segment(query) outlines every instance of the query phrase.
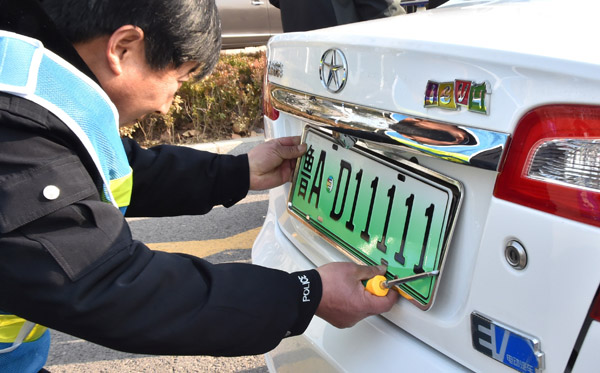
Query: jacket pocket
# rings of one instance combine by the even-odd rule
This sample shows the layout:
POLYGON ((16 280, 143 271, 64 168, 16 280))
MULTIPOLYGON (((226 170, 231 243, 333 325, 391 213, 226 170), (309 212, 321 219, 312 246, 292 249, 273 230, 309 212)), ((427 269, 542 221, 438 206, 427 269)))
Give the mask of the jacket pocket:
POLYGON ((8 175, 0 179, 0 234, 9 232, 82 199, 98 193, 95 185, 77 156, 72 155, 52 161, 40 166, 15 174, 8 175))
POLYGON ((24 226, 19 229, 28 239, 38 242, 48 251, 72 281, 76 281, 86 274, 100 266, 116 254, 129 248, 132 243, 132 237, 128 226, 121 212, 111 204, 91 199, 87 199, 72 204, 24 226))

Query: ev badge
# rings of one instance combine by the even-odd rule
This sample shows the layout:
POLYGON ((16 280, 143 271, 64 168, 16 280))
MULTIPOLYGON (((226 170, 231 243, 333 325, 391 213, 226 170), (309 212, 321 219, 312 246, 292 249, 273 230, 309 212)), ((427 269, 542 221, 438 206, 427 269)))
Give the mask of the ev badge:
POLYGON ((329 91, 333 93, 339 93, 344 87, 347 80, 348 68, 346 59, 342 51, 336 48, 333 48, 326 51, 321 57, 319 73, 320 75, 320 79, 324 87, 329 91))
POLYGON ((536 373, 544 370, 544 354, 541 350, 539 340, 501 324, 491 319, 476 312, 471 313, 471 330, 473 347, 478 351, 494 359, 503 364, 523 373, 536 373))

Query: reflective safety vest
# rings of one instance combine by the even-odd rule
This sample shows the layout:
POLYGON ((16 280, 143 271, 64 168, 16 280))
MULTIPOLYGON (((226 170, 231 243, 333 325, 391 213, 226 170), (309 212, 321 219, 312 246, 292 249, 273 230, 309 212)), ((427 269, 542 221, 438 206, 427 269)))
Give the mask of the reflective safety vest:
POLYGON ((38 324, 32 323, 14 315, 0 315, 0 343, 8 343, 12 344, 11 346, 0 350, 0 353, 7 353, 12 351, 18 347, 22 342, 31 342, 39 339, 46 330, 46 328, 38 324))
MULTIPOLYGON (((124 214, 130 201, 132 185, 132 172, 118 131, 119 125, 117 109, 97 83, 51 51, 45 49, 40 41, 17 34, 0 30, 0 91, 27 99, 47 109, 63 121, 79 139, 90 155, 103 180, 103 188, 100 192, 102 200, 112 204, 124 214)), ((12 343, 11 347, 0 349, 0 354, 11 352, 24 342, 34 341, 42 336, 47 328, 32 323, 13 315, 7 315, 0 313, 0 343, 12 343)))

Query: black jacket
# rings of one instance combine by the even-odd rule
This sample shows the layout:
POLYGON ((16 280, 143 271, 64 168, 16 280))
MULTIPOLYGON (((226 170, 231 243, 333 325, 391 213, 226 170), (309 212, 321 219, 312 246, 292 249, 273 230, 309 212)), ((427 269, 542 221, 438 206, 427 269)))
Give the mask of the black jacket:
MULTIPOLYGON (((154 354, 204 354, 226 356, 263 353, 275 347, 284 336, 301 334, 312 318, 321 296, 321 281, 315 270, 291 274, 248 264, 212 264, 192 256, 152 251, 140 242, 133 240, 125 219, 115 207, 100 200, 101 179, 87 153, 75 135, 56 117, 44 108, 22 98, 0 93, 0 309, 52 328, 117 350, 154 354), (56 185, 61 191, 58 199, 50 201, 43 198, 42 191, 48 185, 56 185), (302 302, 304 286, 298 276, 304 275, 310 280, 311 302, 302 302)), ((126 138, 124 144, 134 175, 132 201, 127 211, 127 216, 157 216, 206 213, 215 205, 231 206, 246 195, 249 185, 248 156, 217 155, 181 147, 161 146, 146 150, 126 138)), ((93 75, 69 43, 62 39, 34 0, 20 1, 0 0, 0 28, 40 39, 47 48, 62 56, 93 79, 93 75)))

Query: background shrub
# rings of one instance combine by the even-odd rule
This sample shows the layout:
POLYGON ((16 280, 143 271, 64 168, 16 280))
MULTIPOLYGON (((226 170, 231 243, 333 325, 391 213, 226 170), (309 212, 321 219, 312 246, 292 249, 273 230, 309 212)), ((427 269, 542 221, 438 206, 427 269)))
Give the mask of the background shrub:
POLYGON ((121 135, 134 138, 145 147, 161 143, 194 143, 233 138, 232 136, 249 136, 262 128, 262 84, 266 62, 265 51, 248 54, 233 54, 221 53, 220 59, 212 74, 199 81, 192 81, 184 83, 178 92, 168 114, 164 115, 154 114, 147 117, 132 126, 121 128, 121 135))

